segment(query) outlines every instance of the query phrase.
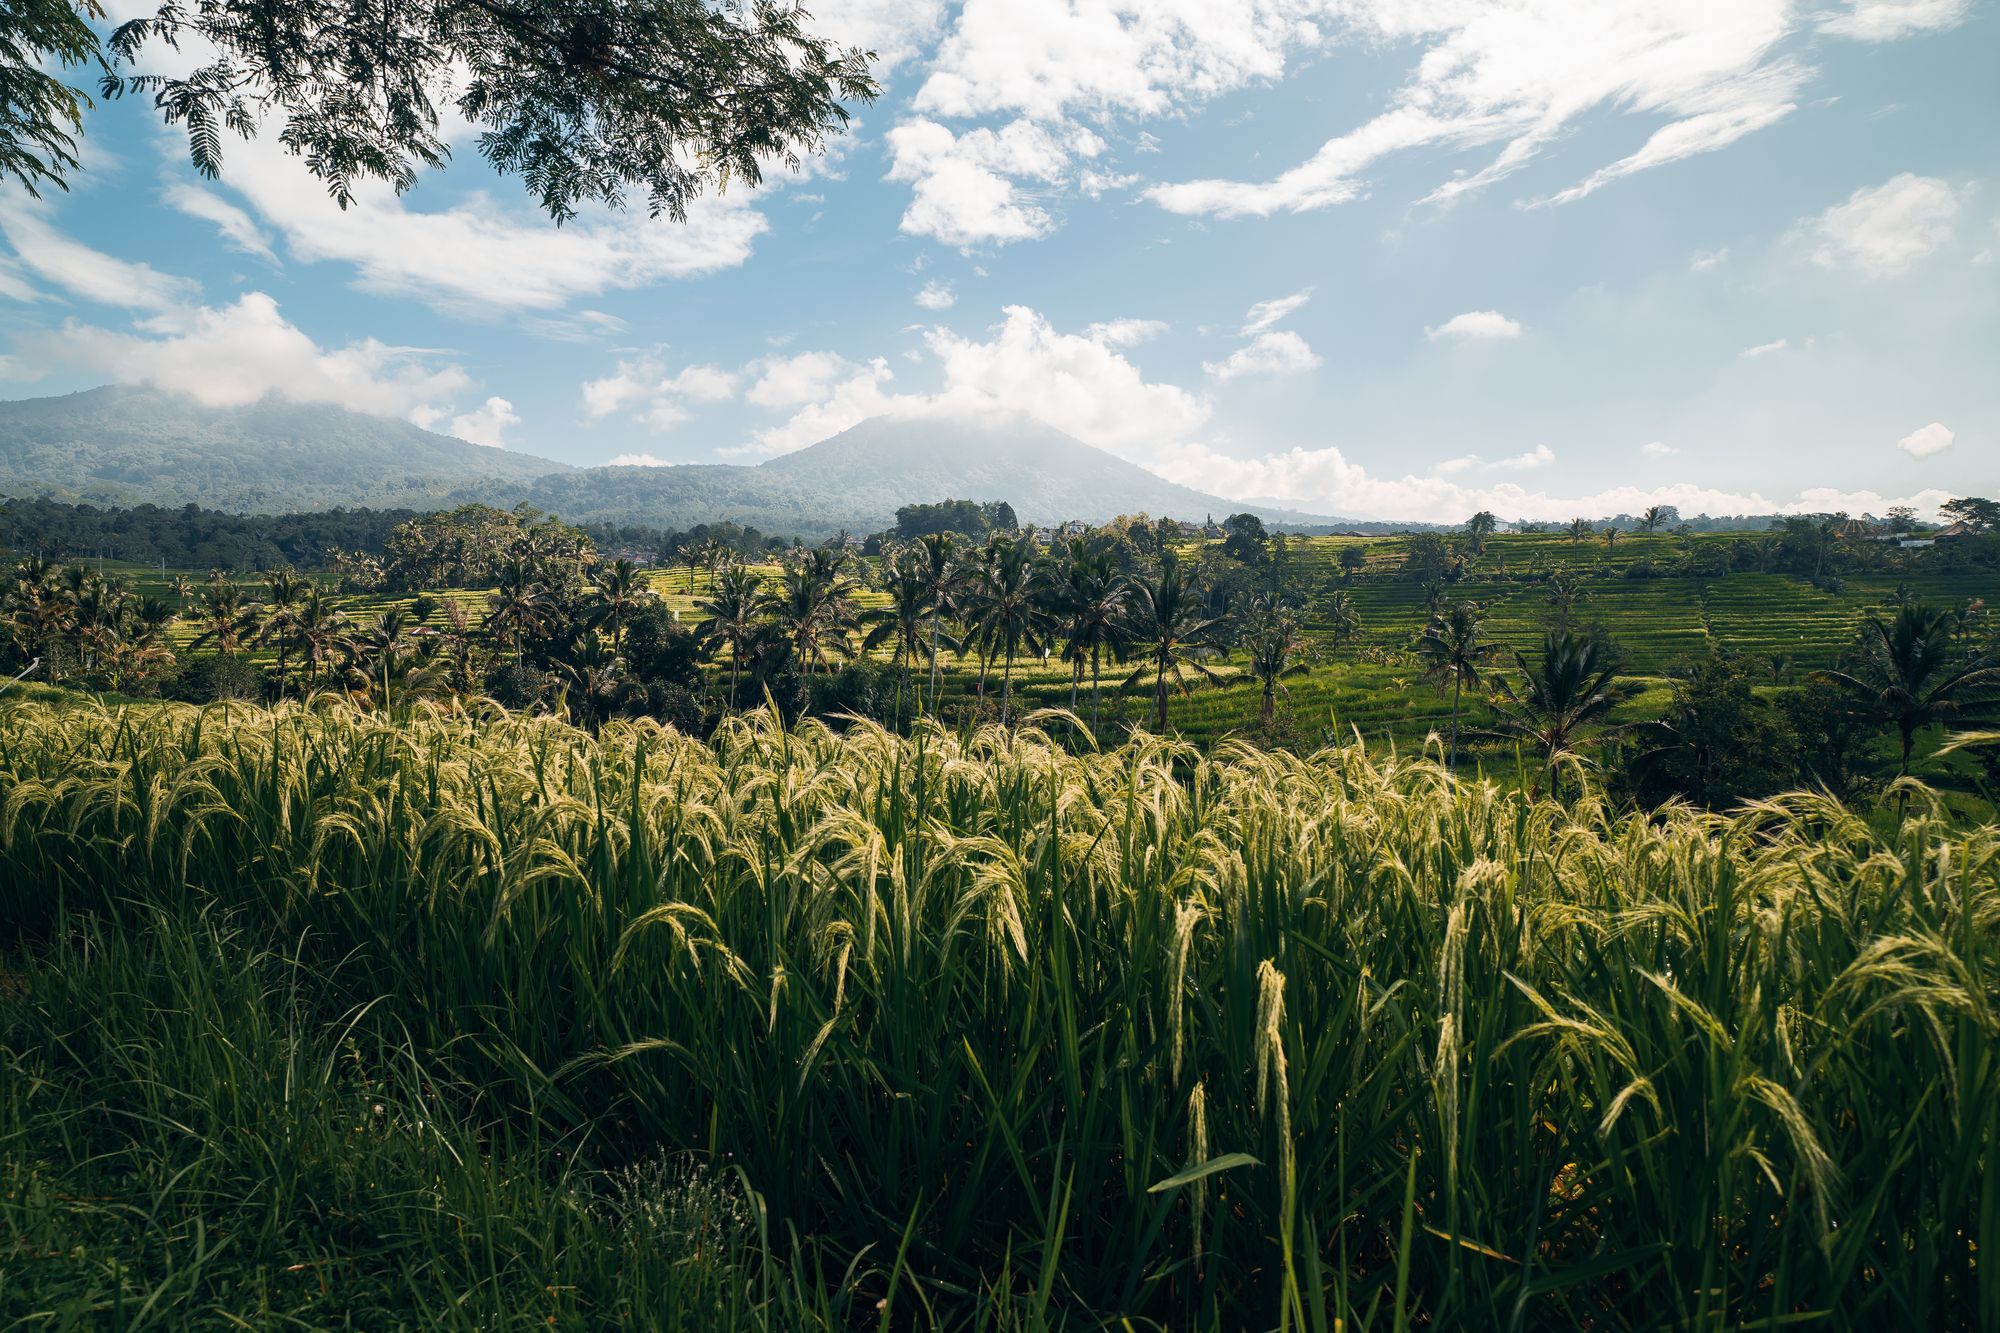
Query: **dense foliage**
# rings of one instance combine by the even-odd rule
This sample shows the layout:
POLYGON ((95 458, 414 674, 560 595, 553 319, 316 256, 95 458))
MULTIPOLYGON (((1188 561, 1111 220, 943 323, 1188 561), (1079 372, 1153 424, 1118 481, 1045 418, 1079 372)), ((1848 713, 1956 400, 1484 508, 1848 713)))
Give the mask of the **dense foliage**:
POLYGON ((1835 1325, 1971 1330, 2000 1320, 2000 1287, 1980 1261, 2000 1244, 2000 1199, 1986 1171, 2000 1134, 2000 835, 1954 827, 1913 787, 1908 819, 1886 836, 1829 798, 1795 795, 1740 815, 1630 819, 1587 790, 1566 806, 1348 748, 1305 758, 1236 748, 1208 759, 1161 740, 1074 754, 1041 733, 786 729, 767 713, 727 723, 709 747, 642 723, 585 732, 523 717, 14 706, 0 713, 0 914, 16 961, 0 1000, 4 1232, 0 1316, 155 1292, 155 1314, 514 1327, 630 1322, 635 1309, 720 1327, 1040 1326, 1629 1328, 1822 1320, 1835 1325), (645 1208, 667 1228, 644 1258, 628 1220, 645 1208))

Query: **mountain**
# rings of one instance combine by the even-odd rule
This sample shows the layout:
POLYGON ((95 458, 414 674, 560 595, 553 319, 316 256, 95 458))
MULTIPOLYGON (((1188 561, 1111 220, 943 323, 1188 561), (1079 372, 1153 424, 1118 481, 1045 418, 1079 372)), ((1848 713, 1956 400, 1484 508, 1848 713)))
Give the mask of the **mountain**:
MULTIPOLYGON (((1055 523, 1075 517, 1094 523, 1135 512, 1197 520, 1244 510, 1245 504, 1171 483, 1132 463, 1029 419, 881 418, 868 420, 817 444, 754 466, 696 465, 579 469, 516 486, 484 487, 481 497, 495 503, 519 499, 575 520, 683 527, 724 517, 774 533, 818 536, 840 529, 870 533, 891 526, 898 506, 949 498, 1008 501, 1024 522, 1055 523)), ((1324 526, 1336 520, 1268 506, 1254 507, 1267 521, 1324 526)))
POLYGON ((390 418, 273 398, 245 407, 209 408, 190 397, 141 388, 105 387, 59 397, 0 402, 0 494, 109 505, 198 503, 212 509, 272 513, 333 507, 439 507, 473 500, 505 507, 524 502, 569 520, 680 528, 726 519, 773 534, 818 537, 843 529, 864 534, 890 527, 900 505, 953 498, 1008 501, 1024 522, 1103 521, 1128 512, 1197 520, 1249 509, 1271 522, 1324 527, 1337 521, 1263 504, 1247 504, 1184 487, 1031 419, 874 418, 817 444, 757 465, 576 468, 518 452, 479 446, 390 418))
POLYGON ((458 490, 487 481, 519 481, 564 470, 566 465, 419 429, 405 421, 319 404, 300 404, 273 397, 245 407, 210 408, 187 396, 140 388, 108 386, 63 396, 0 402, 0 493, 111 505, 199 503, 205 507, 242 512, 278 512, 339 506, 432 506, 458 490))

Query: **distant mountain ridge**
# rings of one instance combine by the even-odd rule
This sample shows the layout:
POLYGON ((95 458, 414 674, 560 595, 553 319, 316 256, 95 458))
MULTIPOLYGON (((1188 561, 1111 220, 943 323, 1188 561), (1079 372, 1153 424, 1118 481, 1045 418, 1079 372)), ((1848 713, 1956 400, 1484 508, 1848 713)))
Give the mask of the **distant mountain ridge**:
POLYGON ((420 429, 409 422, 322 404, 300 404, 273 397, 242 407, 210 407, 184 395, 143 388, 107 386, 58 397, 0 402, 0 493, 109 505, 201 503, 204 507, 244 512, 279 512, 341 505, 383 507, 435 505, 472 483, 521 480, 564 471, 567 465, 420 429))
POLYGON ((1271 522, 1327 527, 1341 520, 1233 500, 1179 485, 1031 419, 873 418, 813 446, 757 464, 577 468, 525 454, 479 446, 390 418, 276 399, 238 408, 209 408, 188 397, 146 389, 109 387, 58 397, 0 402, 0 493, 113 505, 198 503, 210 508, 269 513, 336 506, 429 507, 476 501, 509 507, 524 502, 571 520, 677 528, 727 520, 779 534, 815 537, 838 531, 871 532, 891 526, 900 505, 953 498, 1008 501, 1025 522, 1104 521, 1128 512, 1197 520, 1249 509, 1271 522))

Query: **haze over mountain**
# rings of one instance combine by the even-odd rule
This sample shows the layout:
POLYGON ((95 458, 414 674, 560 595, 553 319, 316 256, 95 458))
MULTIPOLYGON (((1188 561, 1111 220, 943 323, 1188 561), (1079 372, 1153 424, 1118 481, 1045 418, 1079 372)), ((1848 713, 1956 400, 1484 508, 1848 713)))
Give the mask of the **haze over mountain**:
POLYGON ((342 505, 380 507, 432 505, 471 484, 487 480, 522 480, 565 469, 566 465, 423 430, 407 421, 274 397, 243 407, 210 407, 189 396, 143 388, 107 386, 62 396, 0 402, 0 494, 42 496, 68 501, 118 505, 198 503, 209 508, 247 512, 280 512, 342 505))
POLYGON ((900 505, 954 498, 1008 501, 1024 521, 1051 523, 1073 518, 1096 522, 1136 512, 1196 520, 1252 508, 1269 521, 1320 526, 1336 520, 1265 505, 1253 506, 1171 483, 1134 464, 1028 419, 874 418, 813 446, 754 465, 574 468, 530 455, 479 446, 390 418, 273 399, 242 408, 210 408, 191 398, 143 389, 107 387, 61 397, 0 402, 0 493, 108 504, 184 504, 258 512, 349 506, 440 505, 473 500, 509 507, 523 501, 570 520, 680 527, 725 519, 786 535, 886 529, 900 505))

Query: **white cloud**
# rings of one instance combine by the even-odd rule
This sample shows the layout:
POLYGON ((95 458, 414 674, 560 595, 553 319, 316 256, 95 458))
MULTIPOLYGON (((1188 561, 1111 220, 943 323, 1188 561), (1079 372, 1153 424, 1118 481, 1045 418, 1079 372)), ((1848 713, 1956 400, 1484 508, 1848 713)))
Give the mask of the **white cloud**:
POLYGON ((1660 441, 1650 441, 1640 446, 1640 452, 1645 456, 1651 458, 1664 458, 1674 456, 1680 453, 1679 449, 1660 441))
POLYGON ((1931 422, 1897 441, 1897 448, 1914 458, 1927 458, 1951 448, 1955 441, 1955 433, 1939 422, 1931 422))
MULTIPOLYGON (((0 199, 0 228, 22 266, 76 296, 105 305, 147 311, 165 311, 199 297, 199 286, 191 280, 157 271, 147 264, 121 260, 80 243, 54 225, 50 207, 18 194, 0 199)), ((16 278, 0 288, 18 299, 33 299, 19 293, 24 286, 16 278)))
POLYGON ((625 453, 612 457, 605 466, 615 467, 632 466, 647 467, 665 467, 675 465, 648 453, 625 453))
POLYGON ((125 383, 142 383, 189 394, 210 406, 241 406, 274 394, 302 402, 332 403, 367 412, 434 422, 450 409, 443 405, 470 384, 461 367, 440 363, 436 353, 367 339, 325 350, 283 317, 276 302, 264 292, 250 292, 223 308, 203 307, 148 319, 137 333, 123 333, 72 321, 53 334, 37 334, 29 353, 37 366, 86 371, 125 383))
POLYGON ((1546 445, 1537 445, 1534 449, 1503 459, 1488 461, 1477 454, 1469 454, 1446 459, 1432 466, 1432 474, 1439 476, 1453 476, 1477 469, 1483 471, 1522 471, 1543 468, 1554 464, 1557 455, 1546 445))
POLYGON ((1754 492, 1734 492, 1685 483, 1650 488, 1627 486, 1580 494, 1530 490, 1514 482, 1472 487, 1445 476, 1377 476, 1336 448, 1300 449, 1253 458, 1234 458, 1195 443, 1162 449, 1151 465, 1168 479, 1233 497, 1266 497, 1313 513, 1347 517, 1456 523, 1484 508, 1506 517, 1546 521, 1641 512, 1652 504, 1674 504, 1684 515, 1833 512, 1878 513, 1904 502, 1931 514, 1952 492, 1931 488, 1907 497, 1889 497, 1875 492, 1812 488, 1787 501, 1775 501, 1754 492))
POLYGON ((751 443, 734 452, 771 455, 805 447, 873 416, 1030 417, 1090 443, 1146 464, 1160 443, 1186 440, 1211 417, 1208 399, 1170 384, 1149 382, 1098 324, 1083 334, 1062 333, 1031 308, 1012 306, 984 338, 969 338, 939 327, 926 332, 926 346, 941 371, 941 386, 931 394, 891 394, 886 387, 893 374, 882 358, 861 367, 831 353, 807 353, 766 371, 784 376, 763 398, 767 406, 802 401, 804 405, 782 424, 755 433, 751 443))
POLYGON ((1547 445, 1537 445, 1535 448, 1517 456, 1497 461, 1490 466, 1496 470, 1517 471, 1534 470, 1553 465, 1557 457, 1547 445))
POLYGON ((1807 235, 1817 242, 1810 255, 1816 263, 1828 267, 1850 265, 1874 275, 1892 274, 1931 254, 1951 239, 1960 201, 1957 192, 1945 180, 1902 173, 1880 186, 1859 188, 1845 203, 1828 208, 1811 226, 1807 235))
POLYGON ((1151 116, 1282 74, 1289 51, 1318 46, 1324 38, 1315 23, 1335 8, 1325 0, 1234 0, 1226 5, 1190 0, 1123 0, 1119 3, 1076 3, 1072 0, 969 0, 941 46, 914 101, 918 111, 952 117, 1016 114, 1055 120, 1074 114, 1151 116))
POLYGON ((745 396, 753 405, 775 408, 795 407, 824 399, 836 382, 852 377, 858 368, 856 364, 835 353, 812 351, 789 356, 766 357, 749 368, 758 376, 745 396))
POLYGON ((1780 338, 1775 340, 1745 348, 1739 354, 1739 359, 1749 360, 1763 357, 1786 350, 1789 345, 1787 338, 1780 338))
POLYGON ((1695 252, 1691 257, 1689 263, 1689 272, 1700 273, 1712 271, 1722 266, 1729 259, 1729 250, 1724 247, 1713 250, 1703 250, 1695 252))
POLYGON ((939 311, 950 308, 956 301, 956 295, 949 283, 933 280, 927 282, 914 298, 916 303, 926 310, 939 311))
POLYGON ((740 379, 735 373, 710 364, 691 364, 669 376, 662 362, 650 356, 619 362, 613 374, 585 382, 582 388, 584 413, 588 420, 599 420, 625 408, 644 403, 647 409, 639 417, 655 430, 665 430, 690 418, 685 402, 712 403, 733 397, 740 379))
POLYGON ((5 257, 0 257, 0 297, 24 303, 33 303, 40 299, 40 295, 13 261, 5 257))
POLYGON ((1282 375, 1300 373, 1320 366, 1321 359, 1300 335, 1288 330, 1260 332, 1221 362, 1204 362, 1204 370, 1224 381, 1247 375, 1282 375))
POLYGON ((1609 110, 1667 119, 1638 149, 1548 201, 1578 199, 1618 177, 1725 146, 1789 114, 1810 71, 1777 49, 1804 17, 1793 0, 1695 0, 1649 5, 1602 0, 1508 0, 1485 5, 1446 0, 1358 0, 1337 6, 1337 20, 1357 38, 1387 47, 1414 46, 1421 52, 1406 83, 1377 116, 1326 142, 1310 160, 1267 181, 1200 180, 1154 187, 1148 197, 1175 212, 1232 216, 1294 212, 1347 202, 1363 192, 1362 172, 1392 153, 1428 144, 1464 148, 1501 145, 1497 155, 1477 171, 1460 174, 1433 190, 1428 201, 1442 202, 1485 187, 1525 166, 1590 111, 1609 110))
POLYGON ((269 128, 259 138, 232 145, 221 182, 242 195, 259 219, 282 234, 294 259, 352 264, 365 290, 418 299, 451 313, 559 309, 577 298, 716 272, 745 263, 767 222, 750 204, 756 192, 744 190, 699 199, 690 206, 686 223, 594 210, 559 228, 521 203, 504 203, 480 192, 442 209, 422 211, 381 182, 357 182, 355 203, 343 211, 328 198, 323 184, 282 148, 269 128))
POLYGON ((936 121, 919 119, 897 126, 886 135, 891 159, 887 180, 913 183, 912 198, 900 222, 901 230, 963 248, 985 243, 1001 244, 1044 236, 1055 228, 1055 219, 1018 184, 1022 179, 1051 185, 1065 178, 1073 150, 1093 150, 1097 142, 1086 130, 1066 141, 1028 120, 1016 120, 997 130, 982 127, 959 135, 936 121))
POLYGON ((1240 331, 1245 336, 1253 335, 1271 328, 1307 303, 1311 295, 1311 288, 1290 295, 1257 303, 1246 313, 1245 322, 1240 331))
POLYGON ((1893 40, 1915 33, 1949 28, 1963 21, 1970 9, 1970 0, 1848 0, 1846 11, 1823 18, 1819 26, 1821 31, 1865 41, 1893 40))
POLYGON ((1130 347, 1149 341, 1165 333, 1169 327, 1166 322, 1152 319, 1120 318, 1089 325, 1085 335, 1110 347, 1130 347))
POLYGON ((1427 328, 1427 337, 1434 341, 1449 339, 1462 341, 1512 339, 1520 337, 1524 329, 1520 323, 1494 310, 1460 313, 1439 326, 1427 328))
POLYGON ((943 0, 817 0, 810 6, 811 20, 809 27, 817 34, 846 46, 875 52, 874 72, 879 76, 920 52, 937 33, 944 10, 943 0))
POLYGON ((507 427, 518 423, 520 419, 507 399, 492 395, 477 409, 454 417, 450 423, 449 434, 476 444, 497 448, 504 448, 503 434, 507 427))
POLYGON ((183 213, 213 223, 230 247, 273 263, 277 261, 268 241, 251 217, 241 209, 209 191, 183 181, 168 181, 161 195, 168 205, 183 213))

